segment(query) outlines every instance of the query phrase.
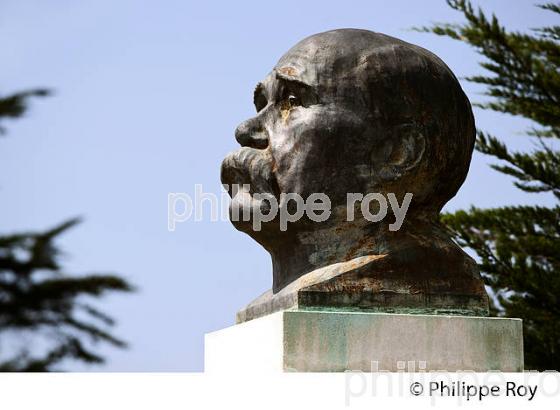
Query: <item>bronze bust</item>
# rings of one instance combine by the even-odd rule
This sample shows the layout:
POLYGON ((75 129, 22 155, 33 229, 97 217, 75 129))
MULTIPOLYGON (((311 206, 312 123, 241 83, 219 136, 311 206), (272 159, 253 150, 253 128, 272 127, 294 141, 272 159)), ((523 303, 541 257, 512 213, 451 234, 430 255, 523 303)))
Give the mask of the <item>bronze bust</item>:
POLYGON ((476 263, 455 244, 438 221, 441 209, 457 192, 468 172, 475 138, 474 120, 470 103, 453 73, 437 56, 422 48, 382 34, 359 29, 340 29, 317 34, 304 39, 287 52, 263 81, 257 85, 254 95, 256 116, 240 124, 234 135, 242 147, 227 156, 222 165, 221 180, 229 186, 233 201, 252 215, 270 210, 270 203, 257 198, 256 193, 265 193, 278 201, 280 207, 291 208, 282 193, 296 193, 305 199, 314 193, 325 193, 330 201, 330 216, 318 223, 305 215, 281 229, 279 217, 263 222, 260 230, 255 230, 250 218, 232 221, 236 228, 250 235, 272 255, 273 287, 238 313, 237 320, 243 322, 278 310, 291 308, 480 315, 488 315, 488 300, 476 263), (391 195, 402 203, 408 192, 412 198, 398 231, 388 226, 396 220, 390 217, 374 222, 363 217, 359 202, 348 203, 348 193, 391 195), (234 184, 249 184, 250 190, 231 190, 234 184))

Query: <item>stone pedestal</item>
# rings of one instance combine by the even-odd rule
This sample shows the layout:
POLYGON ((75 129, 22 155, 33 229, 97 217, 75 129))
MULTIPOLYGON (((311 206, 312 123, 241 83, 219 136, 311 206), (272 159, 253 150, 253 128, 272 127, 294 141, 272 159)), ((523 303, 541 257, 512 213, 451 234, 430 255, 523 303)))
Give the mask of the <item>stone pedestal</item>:
POLYGON ((493 370, 508 372, 523 371, 522 323, 520 319, 456 316, 288 310, 269 315, 205 335, 205 372, 274 371, 324 372, 363 371, 465 371, 483 372, 493 370))

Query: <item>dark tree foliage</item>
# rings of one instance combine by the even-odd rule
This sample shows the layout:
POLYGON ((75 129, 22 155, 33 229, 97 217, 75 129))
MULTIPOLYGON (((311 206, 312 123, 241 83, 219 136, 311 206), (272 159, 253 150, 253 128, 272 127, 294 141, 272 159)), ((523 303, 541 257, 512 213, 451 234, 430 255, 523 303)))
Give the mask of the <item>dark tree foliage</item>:
MULTIPOLYGON (((551 193, 556 201, 560 200, 560 153, 555 147, 560 137, 560 26, 537 28, 528 34, 508 30, 502 26, 494 14, 489 19, 482 10, 474 8, 469 1, 447 0, 448 5, 462 13, 466 20, 465 24, 438 24, 420 29, 455 39, 473 46, 485 59, 479 64, 486 70, 483 75, 467 77, 468 81, 485 85, 489 101, 475 105, 483 108, 526 118, 534 122, 535 126, 524 134, 536 143, 531 152, 513 152, 497 137, 478 130, 476 149, 499 160, 492 168, 513 178, 516 187, 528 193, 551 193)), ((527 369, 560 371, 560 208, 558 204, 552 207, 536 206, 512 206, 493 209, 472 209, 444 215, 443 219, 460 245, 474 250, 480 258, 480 268, 486 283, 495 293, 493 312, 498 315, 523 318, 524 327, 525 365, 527 369)), ((553 13, 560 14, 560 4, 546 4, 537 6, 553 13)))
MULTIPOLYGON (((6 119, 15 119, 23 116, 27 108, 28 100, 32 97, 42 97, 50 95, 50 90, 39 88, 16 93, 6 96, 0 96, 0 123, 6 119)), ((0 134, 5 134, 5 128, 0 125, 0 134)))
MULTIPOLYGON (((132 291, 131 285, 118 276, 93 274, 84 276, 67 275, 59 264, 61 252, 54 243, 57 237, 78 223, 80 219, 72 219, 44 232, 28 232, 9 235, 0 235, 0 371, 54 371, 61 362, 70 359, 88 363, 101 363, 104 359, 92 349, 97 342, 105 342, 117 347, 125 347, 125 343, 110 334, 107 328, 114 324, 113 319, 90 304, 86 299, 97 298, 111 291, 132 291), (41 339, 41 346, 35 352, 26 344, 6 347, 8 341, 30 340, 41 339)), ((14 119, 24 115, 30 97, 49 95, 49 90, 37 89, 0 97, 0 122, 7 118, 14 119)))

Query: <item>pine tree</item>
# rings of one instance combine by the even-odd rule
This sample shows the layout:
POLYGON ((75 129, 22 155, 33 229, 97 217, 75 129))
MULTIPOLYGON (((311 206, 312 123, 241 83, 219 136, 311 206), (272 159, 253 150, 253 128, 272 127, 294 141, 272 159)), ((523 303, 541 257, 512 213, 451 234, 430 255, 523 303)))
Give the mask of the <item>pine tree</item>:
MULTIPOLYGON (((490 102, 475 104, 481 108, 523 117, 532 121, 536 125, 524 133, 526 137, 536 142, 535 149, 528 152, 511 151, 497 136, 478 130, 476 150, 499 160, 492 168, 513 178, 516 187, 526 192, 538 194, 551 193, 556 201, 560 200, 560 152, 554 148, 560 138, 560 26, 538 28, 528 33, 509 31, 502 26, 494 14, 489 19, 481 9, 475 10, 468 0, 447 0, 448 5, 463 14, 466 22, 462 24, 437 24, 419 29, 467 43, 485 58, 480 64, 485 70, 483 75, 467 77, 468 81, 484 85, 490 102)), ((442 219, 461 246, 474 250, 479 258, 482 277, 494 293, 492 310, 495 315, 523 318, 524 331, 525 368, 535 370, 560 370, 560 207, 557 203, 553 206, 510 206, 493 209, 474 208, 444 215, 442 219)), ((560 4, 545 4, 538 7, 560 15, 560 4)))
MULTIPOLYGON (((102 363, 105 359, 92 349, 97 342, 105 342, 117 347, 126 347, 125 343, 108 332, 107 327, 113 325, 113 319, 93 306, 87 299, 99 297, 110 291, 132 291, 132 286, 119 276, 93 274, 82 276, 69 275, 64 272, 59 262, 61 251, 54 242, 57 237, 78 223, 80 219, 71 219, 45 232, 29 232, 0 236, 0 342, 0 371, 53 371, 63 362, 70 359, 88 363, 102 363), (14 341, 15 346, 7 345, 8 340, 14 341)), ((43 89, 35 89, 14 94, 0 98, 0 120, 20 118, 25 112, 30 98, 48 96, 50 91, 43 89)), ((5 133, 5 128, 0 126, 0 133, 5 133)))

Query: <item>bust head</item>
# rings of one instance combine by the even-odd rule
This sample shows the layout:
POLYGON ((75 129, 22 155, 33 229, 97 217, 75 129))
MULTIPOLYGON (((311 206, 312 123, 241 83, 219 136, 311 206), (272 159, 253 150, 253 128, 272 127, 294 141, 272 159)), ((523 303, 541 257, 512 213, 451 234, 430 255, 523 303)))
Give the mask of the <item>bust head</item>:
POLYGON ((290 224, 285 232, 279 229, 278 217, 262 225, 261 231, 255 231, 250 221, 234 221, 234 225, 261 243, 272 254, 274 271, 274 293, 311 270, 370 254, 387 254, 396 240, 407 244, 406 234, 419 228, 426 236, 444 204, 454 196, 466 177, 474 144, 475 130, 471 106, 453 73, 437 56, 422 48, 379 33, 354 29, 341 29, 313 35, 299 42, 282 57, 267 77, 257 85, 254 94, 256 115, 237 126, 235 136, 242 148, 226 157, 222 165, 222 183, 227 184, 250 184, 251 192, 239 194, 245 196, 244 206, 261 210, 268 207, 268 202, 255 200, 253 193, 270 193, 280 201, 280 193, 296 193, 305 198, 314 193, 324 193, 330 198, 332 213, 324 222, 312 222, 306 215, 290 224), (347 193, 393 193, 400 202, 406 193, 412 193, 413 197, 400 233, 390 233, 385 222, 371 223, 356 212, 357 220, 347 221, 347 193))

